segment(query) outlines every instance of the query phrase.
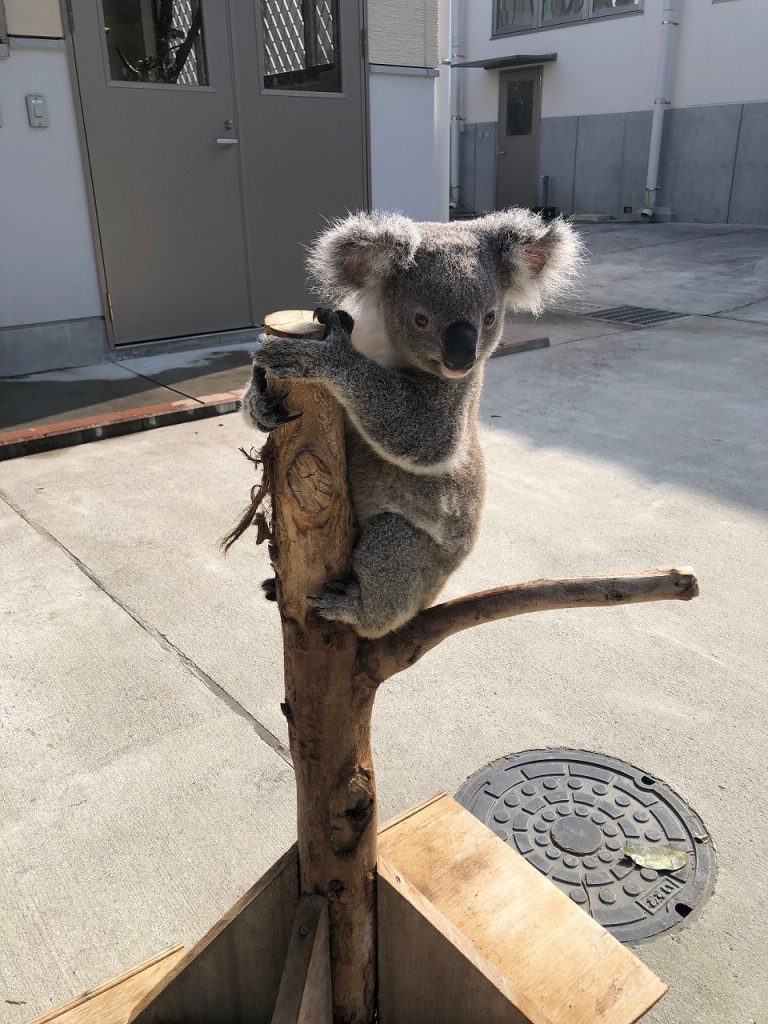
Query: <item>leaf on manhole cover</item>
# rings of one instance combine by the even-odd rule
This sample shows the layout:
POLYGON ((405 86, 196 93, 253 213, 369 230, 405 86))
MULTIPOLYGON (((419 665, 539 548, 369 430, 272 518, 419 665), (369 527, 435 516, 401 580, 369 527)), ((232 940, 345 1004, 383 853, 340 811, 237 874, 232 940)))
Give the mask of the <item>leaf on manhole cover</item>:
POLYGON ((680 869, 687 863, 688 857, 687 852, 668 845, 662 846, 625 846, 622 853, 639 866, 658 871, 672 871, 680 869))

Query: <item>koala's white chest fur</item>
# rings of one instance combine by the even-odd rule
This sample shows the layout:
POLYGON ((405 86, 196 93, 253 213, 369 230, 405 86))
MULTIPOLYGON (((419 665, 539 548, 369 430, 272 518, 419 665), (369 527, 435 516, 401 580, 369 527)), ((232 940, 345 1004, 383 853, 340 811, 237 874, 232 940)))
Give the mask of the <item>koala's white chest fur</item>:
POLYGON ((387 332, 380 303, 376 298, 361 295, 346 303, 348 311, 355 321, 352 336, 352 343, 355 348, 371 360, 383 366, 396 366, 401 365, 387 332))

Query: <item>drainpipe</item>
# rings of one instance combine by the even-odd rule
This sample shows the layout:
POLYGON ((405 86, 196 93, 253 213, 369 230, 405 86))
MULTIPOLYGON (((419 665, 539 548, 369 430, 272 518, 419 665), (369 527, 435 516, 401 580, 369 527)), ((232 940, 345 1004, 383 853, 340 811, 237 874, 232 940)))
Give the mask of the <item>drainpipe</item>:
POLYGON ((645 220, 652 220, 657 212, 658 173, 665 107, 671 105, 670 86, 674 30, 680 25, 676 19, 677 11, 677 0, 664 0, 662 19, 661 40, 651 132, 646 185, 644 199, 644 207, 641 211, 641 217, 645 220))
POLYGON ((451 110, 450 133, 450 182, 449 205, 453 210, 458 205, 460 198, 459 164, 460 140, 464 122, 461 113, 462 98, 461 91, 461 77, 453 65, 461 62, 464 57, 463 36, 463 15, 462 0, 450 0, 451 51, 450 56, 451 71, 450 76, 450 106, 451 110))

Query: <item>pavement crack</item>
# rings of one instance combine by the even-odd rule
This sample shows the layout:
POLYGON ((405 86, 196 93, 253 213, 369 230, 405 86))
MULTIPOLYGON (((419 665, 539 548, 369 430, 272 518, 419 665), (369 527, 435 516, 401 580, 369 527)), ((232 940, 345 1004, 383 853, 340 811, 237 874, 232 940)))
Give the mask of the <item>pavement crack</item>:
POLYGON ((711 316, 718 316, 728 312, 735 312, 749 307, 756 304, 764 302, 768 299, 768 295, 765 295, 748 302, 726 307, 720 310, 704 315, 711 316))
POLYGON ((188 400, 192 400, 197 402, 201 405, 205 404, 197 397, 189 394, 170 384, 165 383, 156 378, 140 372, 120 361, 115 361, 115 364, 126 370, 135 376, 151 383, 158 388, 164 389, 176 394, 188 400))
POLYGON ((172 654, 181 665, 234 713, 248 723, 262 741, 270 747, 289 765, 293 766, 290 752, 277 736, 256 718, 212 677, 164 634, 153 626, 108 588, 104 581, 64 544, 44 527, 32 519, 1 490, 0 497, 22 520, 42 537, 52 543, 101 591, 139 626, 146 634, 166 652, 172 654))
MULTIPOLYGON (((675 239, 666 238, 665 240, 649 242, 646 244, 636 244, 631 247, 631 251, 667 246, 682 245, 707 239, 727 237, 743 233, 737 230, 732 231, 712 232, 691 237, 675 239)), ((593 263, 597 263, 602 256, 610 256, 616 252, 625 251, 621 249, 612 249, 597 253, 591 253, 593 263)), ((589 239, 587 235, 585 242, 589 249, 589 239)))

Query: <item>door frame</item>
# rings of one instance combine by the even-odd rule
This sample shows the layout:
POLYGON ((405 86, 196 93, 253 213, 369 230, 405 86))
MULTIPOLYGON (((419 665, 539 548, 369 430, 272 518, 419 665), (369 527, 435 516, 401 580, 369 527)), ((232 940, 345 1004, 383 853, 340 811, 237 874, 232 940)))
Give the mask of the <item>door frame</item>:
MULTIPOLYGON (((110 305, 103 244, 99 223, 77 64, 72 35, 74 20, 70 0, 58 0, 75 112, 76 129, 81 157, 88 212, 92 235, 102 309, 105 324, 108 353, 129 348, 130 344, 117 345, 110 305)), ((360 59, 363 88, 362 111, 364 186, 366 207, 370 212, 372 195, 371 174, 370 93, 370 70, 368 56, 368 33, 367 0, 356 0, 359 8, 361 31, 360 59)), ((245 209, 244 179, 241 150, 238 146, 239 191, 243 210, 245 209)), ((243 328, 210 333, 221 344, 226 336, 242 336, 243 328)), ((240 100, 235 89, 235 58, 230 36, 230 47, 235 109, 237 111, 240 100)), ((248 274, 248 296, 253 320, 253 284, 248 274)), ((138 343, 143 346, 162 345, 165 338, 138 343)), ((249 245, 248 225, 243 223, 246 253, 249 245)), ((174 344, 184 343, 185 337, 173 337, 174 344)), ((201 338, 205 335, 188 335, 189 340, 201 338)), ((340 0, 339 7, 346 3, 350 0, 340 0)), ((231 25, 231 17, 228 10, 227 17, 231 25)), ((262 60, 261 51, 257 59, 262 60)))
POLYGON ((543 64, 532 64, 526 67, 512 68, 500 71, 499 76, 497 127, 497 145, 495 167, 496 176, 495 191, 495 208, 500 210, 499 199, 499 190, 500 174, 499 159, 503 142, 506 137, 506 131, 502 132, 503 123, 502 114, 505 110, 505 82, 511 79, 527 79, 533 77, 536 83, 534 89, 533 130, 532 134, 538 139, 535 148, 535 197, 537 206, 540 197, 541 137, 541 116, 543 85, 543 64))

